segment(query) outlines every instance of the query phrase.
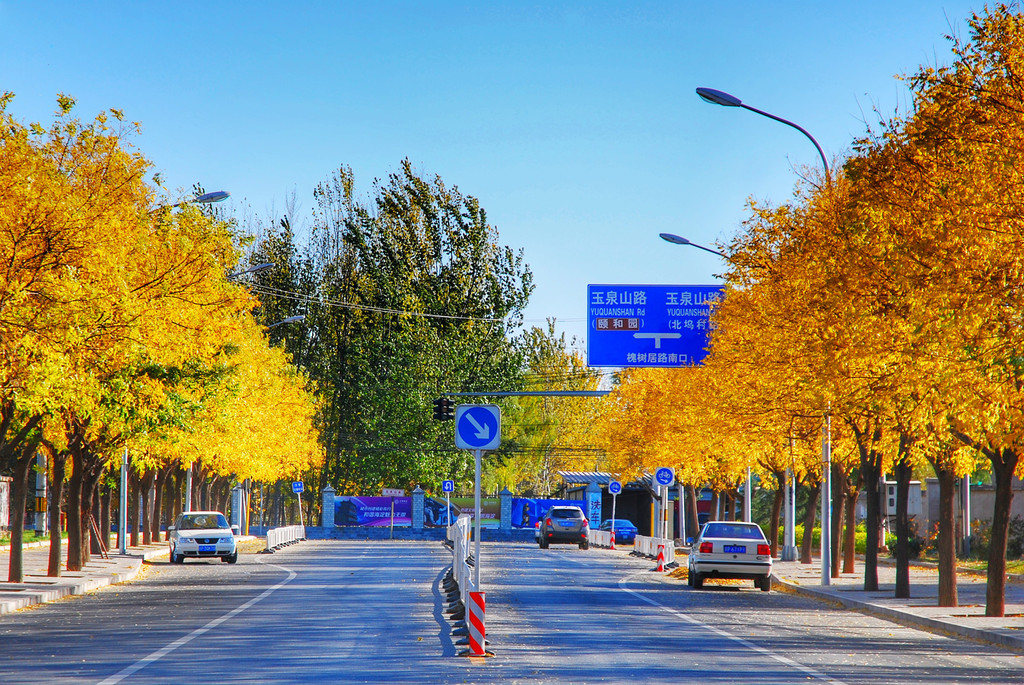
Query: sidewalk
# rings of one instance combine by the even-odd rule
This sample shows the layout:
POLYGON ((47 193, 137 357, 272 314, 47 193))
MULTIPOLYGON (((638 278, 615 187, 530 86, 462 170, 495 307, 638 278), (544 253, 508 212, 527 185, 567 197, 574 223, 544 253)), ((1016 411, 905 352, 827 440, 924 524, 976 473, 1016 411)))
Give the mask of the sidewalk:
POLYGON ((1024 585, 1010 582, 1006 583, 1005 616, 1000 618, 985 618, 986 577, 982 575, 958 572, 958 607, 937 607, 938 573, 936 568, 912 565, 910 569, 910 599, 894 600, 895 566, 882 563, 878 565, 879 592, 863 591, 863 562, 858 558, 854 574, 842 574, 827 586, 822 585, 820 559, 811 564, 775 561, 773 573, 776 581, 796 593, 836 602, 845 607, 860 610, 908 625, 966 637, 1024 651, 1024 585))
POLYGON ((66 570, 66 544, 62 553, 62 571, 59 577, 47 577, 49 543, 36 543, 23 549, 24 583, 6 583, 9 569, 9 547, 0 548, 0 578, 5 579, 0 584, 0 614, 6 614, 36 604, 53 601, 62 597, 87 593, 106 586, 131 580, 140 572, 144 560, 168 556, 168 545, 163 543, 128 548, 127 555, 118 554, 116 548, 109 553, 109 559, 104 559, 98 555, 93 555, 91 561, 80 571, 72 572, 66 570))

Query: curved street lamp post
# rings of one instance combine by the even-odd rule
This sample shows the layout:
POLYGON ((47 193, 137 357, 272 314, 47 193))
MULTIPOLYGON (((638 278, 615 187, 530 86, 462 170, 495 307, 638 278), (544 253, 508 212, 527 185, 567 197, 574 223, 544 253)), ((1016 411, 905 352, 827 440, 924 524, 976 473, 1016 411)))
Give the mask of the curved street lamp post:
MULTIPOLYGON (((831 575, 831 489, 830 474, 831 464, 830 411, 826 411, 823 417, 822 460, 823 472, 822 476, 821 517, 821 569, 822 585, 830 585, 831 575)), ((826 184, 830 182, 830 170, 827 159, 821 147, 813 136, 804 128, 793 122, 742 103, 741 99, 719 90, 699 86, 695 91, 701 99, 709 103, 729 107, 739 107, 789 126, 799 131, 811 141, 821 158, 825 174, 826 184)), ((791 522, 795 521, 795 491, 791 497, 787 487, 786 505, 787 503, 785 542, 782 554, 782 561, 796 560, 795 532, 791 522)), ((789 477, 791 482, 794 475, 791 471, 789 477)))

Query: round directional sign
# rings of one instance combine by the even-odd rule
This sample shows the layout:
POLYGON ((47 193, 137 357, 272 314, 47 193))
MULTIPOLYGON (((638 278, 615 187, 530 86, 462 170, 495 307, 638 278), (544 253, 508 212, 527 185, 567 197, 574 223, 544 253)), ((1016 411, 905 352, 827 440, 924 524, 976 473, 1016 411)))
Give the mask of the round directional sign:
POLYGON ((456 425, 456 447, 461 449, 482 450, 494 450, 501 444, 500 423, 500 406, 487 404, 485 405, 459 405, 456 409, 455 421, 456 425))
POLYGON ((454 480, 443 480, 442 483, 442 492, 449 493, 454 492, 454 480))
POLYGON ((673 469, 666 467, 661 467, 656 470, 655 475, 655 481, 662 486, 671 486, 674 482, 674 473, 673 469))
POLYGON ((611 481, 608 486, 608 490, 612 495, 616 495, 621 493, 622 489, 622 484, 618 481, 611 481))

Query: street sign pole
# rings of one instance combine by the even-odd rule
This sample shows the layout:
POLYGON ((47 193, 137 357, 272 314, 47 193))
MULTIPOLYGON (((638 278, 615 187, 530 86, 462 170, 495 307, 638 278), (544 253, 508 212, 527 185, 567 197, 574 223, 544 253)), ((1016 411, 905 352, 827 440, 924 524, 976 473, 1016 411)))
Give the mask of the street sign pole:
MULTIPOLYGON (((127 530, 128 516, 127 509, 128 497, 127 493, 128 485, 128 449, 125 447, 122 462, 120 487, 119 524, 119 550, 122 555, 127 554, 127 530)), ((52 526, 59 526, 59 521, 50 522, 52 526)))
POLYGON ((481 592, 480 577, 481 560, 480 556, 481 550, 481 524, 482 520, 481 501, 481 472, 482 450, 474 449, 475 459, 475 477, 474 498, 475 514, 474 583, 476 592, 481 592))

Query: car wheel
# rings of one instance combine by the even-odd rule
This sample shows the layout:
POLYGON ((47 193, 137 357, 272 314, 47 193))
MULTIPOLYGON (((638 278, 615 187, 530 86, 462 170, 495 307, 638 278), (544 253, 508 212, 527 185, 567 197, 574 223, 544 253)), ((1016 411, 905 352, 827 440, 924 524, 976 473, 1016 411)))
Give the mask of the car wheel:
POLYGON ((687 583, 691 588, 694 587, 694 573, 692 569, 688 569, 687 579, 687 583))
POLYGON ((549 545, 548 541, 542 539, 539 543, 540 548, 543 549, 548 549, 549 545))
POLYGON ((579 549, 584 550, 590 549, 589 548, 589 543, 588 541, 584 541, 579 543, 579 549))
POLYGON ((771 589, 772 581, 771 574, 760 579, 759 588, 764 592, 769 592, 771 589))
POLYGON ((222 557, 222 561, 231 564, 233 564, 237 562, 238 555, 237 550, 232 554, 227 556, 222 557))
POLYGON ((183 555, 175 554, 172 553, 170 560, 172 564, 182 564, 184 560, 183 555))
POLYGON ((699 589, 703 588, 704 579, 700 574, 696 572, 692 574, 692 579, 694 589, 699 589))

